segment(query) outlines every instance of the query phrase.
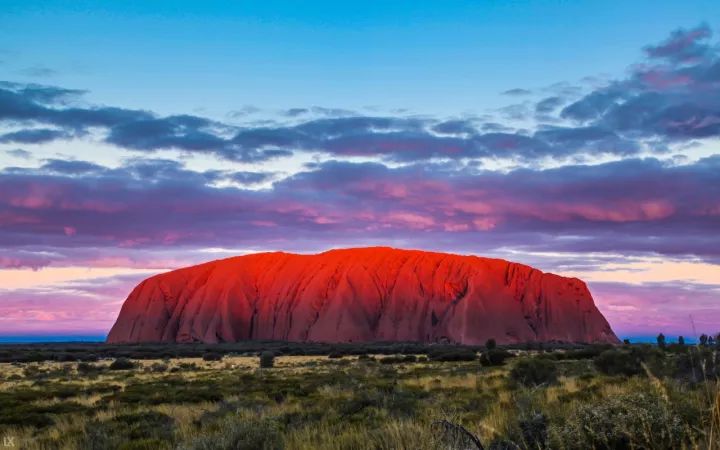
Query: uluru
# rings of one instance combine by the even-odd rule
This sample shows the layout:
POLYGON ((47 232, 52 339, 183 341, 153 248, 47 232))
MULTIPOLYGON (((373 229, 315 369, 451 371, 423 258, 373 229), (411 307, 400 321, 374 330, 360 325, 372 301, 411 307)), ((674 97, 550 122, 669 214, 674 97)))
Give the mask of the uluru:
POLYGON ((618 339, 597 307, 585 283, 580 280, 543 272, 525 265, 498 259, 381 247, 332 250, 317 254, 259 253, 218 260, 157 275, 144 280, 131 292, 107 338, 108 343, 142 343, 149 342, 178 343, 199 342, 210 343, 261 340, 332 342, 393 341, 444 342, 480 344, 491 338, 500 343, 539 342, 617 343, 618 339))

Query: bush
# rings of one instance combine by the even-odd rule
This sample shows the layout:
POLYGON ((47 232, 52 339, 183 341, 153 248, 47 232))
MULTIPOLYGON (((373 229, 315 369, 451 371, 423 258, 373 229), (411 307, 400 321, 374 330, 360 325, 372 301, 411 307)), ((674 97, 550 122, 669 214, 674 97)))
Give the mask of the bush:
POLYGON ((490 349, 482 353, 480 357, 480 361, 481 365, 486 366, 499 366, 504 365, 505 361, 513 356, 511 353, 503 349, 490 349))
POLYGON ((99 372, 99 368, 95 365, 90 363, 85 362, 81 362, 79 363, 78 363, 76 368, 78 373, 83 375, 96 374, 99 372))
POLYGON ((119 449, 157 449, 170 448, 174 433, 175 423, 173 417, 154 411, 148 411, 121 415, 103 422, 95 421, 88 422, 85 426, 84 441, 82 447, 92 450, 119 449))
POLYGON ((557 369, 554 362, 549 359, 541 357, 523 359, 517 362, 511 370, 510 375, 513 380, 526 386, 533 387, 545 384, 551 384, 557 381, 557 369))
POLYGON ((681 418, 671 410, 669 404, 665 402, 659 394, 647 392, 617 395, 579 404, 571 412, 564 423, 551 429, 552 448, 565 448, 570 450, 601 449, 666 449, 687 447, 685 430, 690 428, 688 424, 684 424, 681 418))
POLYGON ((379 361, 382 364, 411 363, 417 362, 417 355, 397 355, 395 356, 388 356, 380 358, 379 361))
POLYGON ((477 359, 477 355, 476 352, 468 348, 459 347, 457 348, 443 348, 431 349, 428 354, 428 358, 432 361, 472 361, 477 359))
POLYGON ((613 349, 604 351, 593 360, 595 366, 599 372, 609 375, 621 375, 630 376, 643 373, 640 356, 635 352, 626 351, 626 350, 613 349))
POLYGON ((168 370, 168 365, 164 363, 154 363, 150 368, 151 371, 156 373, 160 373, 165 372, 168 370))
POLYGON ((695 347, 685 353, 677 355, 674 360, 674 364, 671 368, 671 375, 676 379, 692 383, 696 383, 713 379, 720 378, 720 354, 715 355, 710 349, 702 347, 695 347))
POLYGON ((203 360, 206 361, 219 361, 223 359, 223 355, 219 353, 212 352, 208 352, 208 353, 203 354, 203 360))
POLYGON ((563 352, 556 352, 552 354, 559 360, 572 360, 593 359, 604 351, 615 348, 609 344, 595 344, 593 345, 586 346, 580 349, 574 349, 563 352))
POLYGON ((135 363, 130 360, 126 358, 121 357, 114 360, 109 366, 109 370, 130 370, 136 367, 135 363))
POLYGON ((282 449, 283 443, 279 425, 277 421, 270 419, 242 418, 231 416, 220 423, 217 433, 201 436, 180 447, 183 450, 269 450, 282 449))
POLYGON ((273 352, 267 351, 263 351, 260 355, 260 368, 272 368, 274 365, 274 358, 275 356, 273 352))
POLYGON ((495 349, 497 346, 495 339, 491 339, 493 338, 487 340, 485 346, 488 351, 495 349))
POLYGON ((546 416, 542 414, 535 414, 518 422, 522 434, 522 438, 525 448, 538 449, 544 449, 546 446, 548 435, 548 422, 546 416))

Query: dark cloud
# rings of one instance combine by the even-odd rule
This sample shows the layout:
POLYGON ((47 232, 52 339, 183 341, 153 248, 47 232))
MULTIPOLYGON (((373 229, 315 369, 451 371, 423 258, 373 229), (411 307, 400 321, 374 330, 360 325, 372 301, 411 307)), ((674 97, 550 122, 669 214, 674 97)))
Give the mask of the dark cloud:
POLYGON ((514 88, 502 92, 501 94, 503 95, 512 96, 526 96, 532 94, 532 91, 522 88, 514 88))
POLYGON ((43 86, 27 85, 23 86, 13 83, 4 83, 0 89, 0 121, 17 122, 34 122, 54 125, 74 130, 83 129, 89 127, 109 127, 130 121, 145 119, 153 116, 149 113, 141 111, 110 107, 87 108, 71 107, 65 107, 64 102, 80 94, 79 91, 43 86))
POLYGON ((713 33, 705 24, 691 30, 680 30, 673 32, 667 40, 655 46, 646 47, 647 61, 631 67, 631 74, 627 79, 614 81, 603 87, 596 89, 564 108, 561 113, 561 117, 591 126, 602 127, 636 140, 649 139, 664 139, 670 142, 683 142, 694 139, 720 136, 720 46, 708 43, 713 33))
POLYGON ((712 57, 713 50, 711 46, 704 42, 712 36, 712 31, 707 24, 703 24, 691 30, 680 29, 675 31, 663 42, 657 45, 645 47, 645 51, 650 58, 661 59, 665 59, 677 63, 691 63, 708 57, 712 57))
POLYGON ((614 132, 604 128, 590 126, 586 127, 545 127, 534 134, 535 138, 552 146, 556 149, 555 154, 561 154, 562 149, 573 149, 565 154, 570 155, 581 150, 592 154, 606 153, 618 155, 630 155, 638 153, 640 149, 639 144, 635 141, 623 138, 614 132))
POLYGON ((307 114, 311 111, 307 108, 292 108, 285 111, 284 115, 288 116, 289 117, 296 117, 307 114))
POLYGON ((126 122, 112 127, 106 141, 122 147, 138 150, 155 150, 173 148, 190 151, 215 151, 223 148, 225 141, 208 130, 215 124, 209 120, 195 116, 185 115, 181 116, 171 116, 163 118, 150 118, 126 122))
POLYGON ((7 133, 0 135, 0 143, 38 144, 71 137, 68 133, 62 130, 52 129, 44 129, 28 129, 7 133))
POLYGON ((535 112, 538 114, 548 114, 553 112, 562 105, 566 101, 562 98, 557 96, 551 96, 553 97, 548 97, 542 100, 535 105, 535 112))
POLYGON ((103 166, 85 161, 62 160, 58 159, 49 159, 44 162, 41 169, 50 172, 68 175, 79 175, 94 172, 98 172, 106 170, 103 166))
MULTIPOLYGON (((0 137, 4 142, 44 142, 73 135, 85 135, 90 128, 98 127, 107 129, 105 141, 122 148, 142 152, 151 152, 168 149, 212 154, 224 159, 245 162, 258 162, 291 155, 295 152, 317 152, 340 156, 375 156, 392 161, 412 162, 434 158, 447 159, 492 157, 528 160, 532 158, 562 156, 579 152, 628 153, 632 146, 626 145, 619 151, 612 146, 598 147, 591 143, 573 142, 574 148, 566 142, 564 148, 541 140, 542 134, 531 136, 514 132, 501 124, 486 123, 478 130, 471 119, 438 120, 412 117, 333 116, 306 120, 298 124, 235 127, 194 115, 155 116, 150 112, 109 107, 87 108, 55 104, 62 98, 80 93, 36 87, 32 88, 15 86, 11 89, 0 89, 0 97, 8 100, 0 104, 0 120, 51 124, 60 128, 16 132, 0 137)), ((523 116, 529 113, 524 105, 523 116)))
POLYGON ((73 100, 78 98, 87 92, 82 90, 59 88, 59 87, 34 84, 23 84, 4 81, 0 81, 0 89, 11 92, 28 101, 35 102, 46 105, 63 104, 67 101, 73 100))
POLYGON ((476 134, 478 129, 474 126, 473 121, 467 120, 448 120, 436 124, 432 127, 432 131, 443 134, 449 134, 453 135, 460 134, 476 134))

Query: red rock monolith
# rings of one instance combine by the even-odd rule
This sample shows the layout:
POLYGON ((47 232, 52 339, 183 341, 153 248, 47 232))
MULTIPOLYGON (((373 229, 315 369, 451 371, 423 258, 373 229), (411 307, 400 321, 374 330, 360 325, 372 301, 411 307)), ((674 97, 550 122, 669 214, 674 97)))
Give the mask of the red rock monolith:
POLYGON ((202 342, 211 343, 266 339, 270 340, 336 342, 388 341, 455 342, 465 344, 481 344, 491 337, 502 343, 562 341, 617 343, 618 339, 596 306, 584 281, 542 272, 528 266, 498 259, 389 248, 355 248, 329 251, 313 255, 290 254, 281 252, 254 254, 214 261, 157 275, 142 281, 129 295, 107 339, 109 343, 163 342, 168 343, 202 342))

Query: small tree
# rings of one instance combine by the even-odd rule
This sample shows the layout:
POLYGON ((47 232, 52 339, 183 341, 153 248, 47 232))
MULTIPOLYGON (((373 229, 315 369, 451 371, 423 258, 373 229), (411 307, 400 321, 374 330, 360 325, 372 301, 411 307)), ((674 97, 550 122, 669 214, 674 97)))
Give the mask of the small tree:
POLYGON ((603 352, 599 355, 595 357, 593 361, 596 368, 599 372, 609 375, 622 375, 629 376, 641 374, 643 370, 641 364, 641 360, 635 352, 617 349, 610 349, 603 352))
POLYGON ((624 345, 627 346, 631 344, 630 340, 628 339, 624 339, 623 342, 624 345))
POLYGON ((491 338, 487 340, 485 346, 487 350, 492 350, 496 348, 497 346, 495 339, 491 338))
POLYGON ((679 336, 678 339, 678 344, 679 346, 683 346, 685 345, 685 341, 683 336, 679 336))
POLYGON ((657 344, 660 349, 665 349, 666 347, 666 342, 665 337, 661 332, 657 337, 657 344))
POLYGON ((511 353, 504 349, 490 349, 482 353, 480 357, 480 361, 481 365, 486 366, 500 366, 504 364, 507 359, 513 356, 511 353))
POLYGON ((274 353, 269 351, 263 351, 260 355, 260 368, 263 369, 268 368, 272 368, 274 365, 274 353))
POLYGON ((707 346, 708 342, 708 337, 706 334, 702 334, 699 339, 699 341, 700 345, 704 347, 707 346))
POLYGON ((551 384, 557 381, 557 369, 553 361, 547 358, 541 357, 536 357, 519 360, 511 370, 510 375, 512 379, 528 387, 534 387, 546 384, 551 384))

